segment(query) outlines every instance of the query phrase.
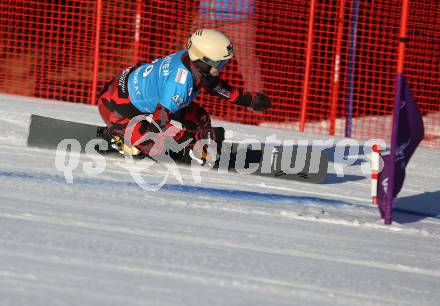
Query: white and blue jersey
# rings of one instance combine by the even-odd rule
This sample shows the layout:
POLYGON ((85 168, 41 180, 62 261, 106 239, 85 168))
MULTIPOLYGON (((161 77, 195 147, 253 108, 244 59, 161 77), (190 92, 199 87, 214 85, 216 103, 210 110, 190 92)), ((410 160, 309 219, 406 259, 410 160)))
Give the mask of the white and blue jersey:
POLYGON ((198 93, 193 87, 194 82, 191 72, 186 68, 181 59, 186 50, 183 50, 178 52, 156 60, 148 64, 143 64, 130 73, 128 80, 128 90, 131 102, 140 112, 147 113, 154 113, 159 104, 171 112, 176 112, 191 103, 198 93))

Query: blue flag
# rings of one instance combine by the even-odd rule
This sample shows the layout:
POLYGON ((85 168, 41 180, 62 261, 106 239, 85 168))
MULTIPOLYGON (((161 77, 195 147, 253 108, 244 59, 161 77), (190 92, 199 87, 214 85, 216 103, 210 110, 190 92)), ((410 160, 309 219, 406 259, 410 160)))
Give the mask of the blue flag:
POLYGON ((406 166, 417 147, 424 137, 424 127, 422 117, 411 91, 402 74, 399 73, 397 79, 397 88, 394 104, 393 121, 390 154, 382 157, 384 162, 382 171, 380 172, 378 180, 378 188, 377 193, 379 210, 385 224, 391 224, 392 220, 392 212, 394 200, 401 189, 405 178, 405 172, 406 166))

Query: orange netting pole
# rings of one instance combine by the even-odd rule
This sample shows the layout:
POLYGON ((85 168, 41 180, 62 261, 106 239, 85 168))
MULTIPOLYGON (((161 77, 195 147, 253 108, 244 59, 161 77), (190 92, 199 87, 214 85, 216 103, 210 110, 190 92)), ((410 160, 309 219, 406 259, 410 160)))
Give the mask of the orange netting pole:
POLYGON ((408 14, 409 0, 403 0, 402 8, 402 12, 400 29, 399 48, 398 52, 398 56, 397 73, 403 73, 404 65, 405 54, 405 50, 407 39, 407 26, 408 14))
POLYGON ((312 48, 314 36, 313 34, 314 26, 313 28, 314 23, 315 13, 315 0, 311 0, 309 19, 308 36, 306 55, 306 63, 304 76, 304 80, 302 100, 300 118, 300 132, 304 132, 308 101, 309 81, 310 75, 312 55, 312 48))
POLYGON ((141 24, 142 0, 137 0, 136 10, 135 23, 135 28, 134 47, 134 58, 133 63, 134 63, 138 62, 139 58, 140 37, 141 24))
POLYGON ((338 29, 336 44, 334 65, 332 82, 331 87, 331 97, 330 120, 329 135, 335 135, 335 127, 336 117, 338 102, 339 90, 340 68, 341 55, 342 43, 344 27, 344 18, 345 4, 346 0, 341 0, 339 3, 338 29))
POLYGON ((96 25, 95 40, 94 57, 93 70, 92 81, 91 104, 95 105, 97 101, 96 100, 97 87, 99 68, 99 57, 100 43, 101 27, 102 13, 103 5, 102 0, 97 0, 97 12, 96 25))

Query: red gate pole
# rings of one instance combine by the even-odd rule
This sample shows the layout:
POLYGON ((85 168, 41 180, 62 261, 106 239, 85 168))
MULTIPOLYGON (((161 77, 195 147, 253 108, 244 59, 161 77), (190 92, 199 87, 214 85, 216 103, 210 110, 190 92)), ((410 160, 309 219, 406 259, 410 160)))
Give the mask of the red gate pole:
POLYGON ((335 135, 335 127, 336 117, 338 102, 339 90, 340 68, 341 52, 342 46, 342 42, 344 26, 344 18, 345 4, 346 0, 341 0, 339 3, 338 29, 336 44, 335 53, 335 59, 333 67, 333 77, 331 85, 331 97, 330 116, 330 120, 329 135, 335 135))
POLYGON ((405 50, 407 39, 407 27, 409 0, 403 0, 402 9, 401 23, 400 30, 400 36, 399 43, 398 58, 397 73, 403 73, 404 66, 405 50))
POLYGON ((402 8, 400 29, 399 46, 398 52, 397 73, 395 89, 394 107, 393 114, 392 130, 390 148, 390 155, 392 160, 388 174, 389 178, 387 186, 386 199, 384 204, 387 209, 383 217, 385 224, 391 224, 392 220, 392 216, 391 216, 394 197, 394 186, 396 166, 395 160, 397 156, 398 128, 399 117, 403 86, 403 75, 405 51, 407 39, 407 28, 408 12, 409 0, 402 0, 402 8))
POLYGON ((99 58, 100 41, 101 27, 102 13, 103 5, 102 0, 97 0, 97 13, 96 24, 95 39, 94 58, 94 62, 92 80, 92 81, 91 104, 95 105, 96 103, 97 84, 98 80, 99 58))
POLYGON ((304 133, 305 125, 305 121, 306 117, 308 100, 309 82, 311 65, 312 53, 313 41, 314 37, 313 32, 314 28, 315 8, 315 0, 311 0, 309 19, 308 36, 306 55, 306 63, 304 77, 304 81, 302 99, 300 118, 300 131, 304 133))
POLYGON ((142 7, 142 0, 137 0, 136 8, 135 25, 134 47, 134 58, 133 63, 135 63, 139 61, 139 57, 140 39, 141 19, 142 7))

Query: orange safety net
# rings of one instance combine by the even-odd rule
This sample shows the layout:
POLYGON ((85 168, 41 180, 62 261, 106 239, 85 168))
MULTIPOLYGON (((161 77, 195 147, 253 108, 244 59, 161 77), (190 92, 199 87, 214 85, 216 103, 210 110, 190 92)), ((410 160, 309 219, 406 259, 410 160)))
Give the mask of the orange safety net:
MULTIPOLYGON (((234 85, 252 91, 263 91, 273 99, 273 108, 263 115, 232 105, 203 93, 196 99, 215 117, 230 121, 341 136, 350 135, 355 138, 382 138, 388 141, 391 130, 391 116, 394 99, 402 0, 335 0, 331 1, 303 0, 292 1, 288 0, 193 0, 111 1, 106 0, 54 1, 1 1, 0 6, 0 92, 92 104, 96 103, 96 94, 102 85, 122 69, 139 61, 148 62, 185 48, 186 36, 198 28, 206 27, 218 29, 228 35, 234 43, 235 58, 221 75, 234 85)), ((440 6, 437 0, 410 1, 408 16, 408 42, 404 61, 405 73, 424 116, 426 135, 424 145, 440 148, 440 6)))

